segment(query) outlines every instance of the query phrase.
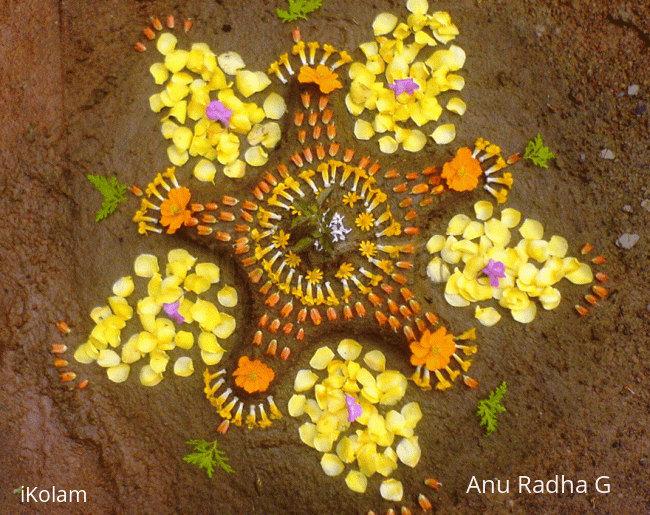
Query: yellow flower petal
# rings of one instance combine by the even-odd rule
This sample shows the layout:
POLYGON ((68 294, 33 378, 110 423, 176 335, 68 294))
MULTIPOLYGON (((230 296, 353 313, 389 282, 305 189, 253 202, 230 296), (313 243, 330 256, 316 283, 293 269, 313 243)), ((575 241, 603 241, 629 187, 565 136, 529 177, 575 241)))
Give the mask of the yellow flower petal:
POLYGON ((587 284, 593 281, 593 274, 590 267, 584 263, 580 263, 579 267, 574 271, 568 273, 564 276, 574 284, 587 284))
POLYGON ((496 309, 492 308, 494 307, 481 308, 477 306, 475 310, 475 318, 477 318, 481 324, 485 326, 490 327, 498 323, 501 318, 501 316, 496 309))
POLYGON ((355 137, 360 140, 369 140, 374 136, 375 132, 370 122, 362 119, 358 119, 355 123, 354 132, 355 137))
POLYGON ((272 93, 268 95, 263 104, 263 109, 265 114, 267 118, 274 120, 280 120, 285 113, 287 109, 285 101, 283 97, 276 93, 272 93))
POLYGON ((337 348, 338 354, 345 360, 354 360, 361 354, 362 347, 359 343, 351 339, 342 339, 337 348))
POLYGON ((185 164, 189 159, 189 155, 187 151, 181 151, 174 145, 168 146, 167 152, 168 158, 173 165, 177 166, 181 166, 185 164))
POLYGON ((457 97, 452 97, 448 102, 446 106, 448 110, 456 113, 462 116, 466 112, 467 106, 465 102, 461 99, 457 97))
POLYGON ((201 159, 195 166, 193 170, 193 174, 199 181, 204 182, 209 182, 214 183, 214 178, 216 174, 216 168, 214 164, 210 161, 206 159, 201 159))
POLYGON ((192 348, 194 344, 194 336, 191 332, 185 331, 178 331, 174 337, 174 342, 176 346, 183 349, 188 350, 192 348))
POLYGON ((127 380, 130 370, 130 365, 123 363, 107 368, 107 375, 109 380, 116 383, 121 383, 127 380))
POLYGON ((513 208, 507 208, 502 210, 501 215, 501 221, 507 228, 511 229, 515 227, 520 223, 521 217, 521 213, 513 208))
POLYGON ((194 371, 193 360, 189 357, 184 356, 179 358, 175 361, 173 370, 175 375, 182 377, 189 377, 194 371))
POLYGON ((304 369, 299 371, 296 375, 294 382, 294 390, 299 393, 305 391, 309 390, 313 387, 317 380, 318 376, 309 370, 304 369))
POLYGON ((372 370, 377 372, 381 372, 385 371, 386 359, 385 355, 381 351, 377 350, 373 350, 365 354, 363 359, 367 366, 369 366, 372 370))
POLYGON ((381 152, 391 154, 397 151, 398 147, 397 141, 393 137, 389 136, 384 136, 379 139, 379 145, 381 152))
POLYGON ((190 312, 194 320, 198 322, 203 331, 210 332, 214 330, 221 322, 221 317, 219 311, 213 303, 199 299, 190 307, 190 312))
POLYGON ((201 350, 201 356, 202 360, 205 364, 209 366, 213 366, 219 363, 223 357, 224 353, 223 351, 214 353, 201 350))
POLYGON ((225 166, 223 170, 224 174, 228 177, 233 178, 241 178, 245 175, 246 167, 246 163, 240 159, 236 159, 235 161, 230 164, 225 166))
POLYGON ((151 74, 154 79, 155 84, 159 85, 164 83, 169 77, 169 72, 163 63, 158 62, 151 65, 149 69, 151 74))
POLYGON ((318 349, 314 354, 309 363, 311 367, 317 370, 324 370, 329 364, 332 360, 335 355, 333 351, 328 347, 325 346, 318 349))
POLYGON ((324 453, 321 459, 321 466, 326 475, 331 476, 335 476, 340 474, 345 468, 343 463, 335 454, 329 453, 324 453))
POLYGON ((418 437, 411 437, 407 438, 403 438, 397 446, 396 450, 399 460, 406 465, 413 468, 418 464, 421 457, 421 450, 418 441, 418 437))
POLYGON ((405 150, 411 152, 418 152, 424 148, 427 140, 425 134, 418 130, 414 128, 410 133, 407 138, 403 141, 402 145, 405 150))
POLYGON ((220 313, 221 319, 220 324, 216 326, 213 332, 218 338, 225 339, 229 337, 233 333, 236 328, 236 319, 231 315, 224 313, 220 313))
POLYGON ((568 250, 568 243, 566 239, 560 236, 553 235, 548 243, 548 251, 550 255, 561 258, 565 257, 568 250))
POLYGON ((510 232, 506 225, 499 220, 493 218, 485 222, 485 235, 493 242, 495 246, 505 248, 508 244, 510 242, 511 236, 510 232))
POLYGON ((200 349, 207 352, 215 353, 224 352, 224 350, 219 344, 216 337, 213 333, 202 331, 198 338, 198 344, 200 349))
POLYGON ((153 255, 149 254, 140 254, 136 259, 134 265, 134 269, 135 273, 138 277, 151 278, 159 271, 159 267, 157 257, 153 255))
POLYGON ((538 298, 545 310, 550 310, 555 309, 559 304, 561 300, 561 295, 559 291, 555 288, 548 286, 543 291, 538 298))
POLYGON ((141 368, 139 377, 142 385, 147 386, 154 386, 158 384, 163 378, 162 373, 158 373, 154 371, 150 365, 145 365, 141 368))
POLYGON ((133 280, 131 276, 119 278, 113 285, 112 290, 115 295, 121 297, 127 297, 133 293, 134 289, 134 284, 133 280))
POLYGON ((435 257, 428 263, 427 268, 427 275, 434 283, 439 284, 445 282, 450 276, 450 272, 447 266, 443 262, 442 257, 435 257))
POLYGON ((428 0, 408 0, 406 6, 408 10, 412 13, 417 14, 427 14, 429 7, 428 0))
POLYGON ((471 221, 465 229, 462 234, 463 238, 469 240, 473 240, 480 237, 484 234, 484 224, 480 222, 476 221, 471 221))
POLYGON ((314 446, 314 439, 316 435, 316 427, 314 423, 306 422, 299 427, 299 435, 302 442, 309 446, 313 448, 314 446))
POLYGON ((237 305, 238 299, 237 291, 233 287, 229 286, 225 286, 217 293, 217 297, 220 304, 225 307, 233 307, 237 305))
POLYGON ((396 26, 398 22, 398 18, 394 14, 385 12, 377 15, 372 24, 373 31, 375 36, 379 36, 384 35, 392 31, 396 26))
POLYGON ((402 500, 403 494, 403 487, 401 482, 397 480, 393 479, 387 479, 382 482, 380 486, 380 493, 383 498, 390 501, 398 502, 402 500))
POLYGON ((446 232, 447 235, 461 235, 472 220, 466 215, 462 214, 457 214, 452 218, 448 224, 446 232))
POLYGON ((539 221, 527 218, 523 223, 519 229, 519 232, 524 239, 531 240, 542 240, 544 232, 543 225, 539 221))
POLYGON ((235 75, 237 71, 245 67, 245 63, 239 54, 235 52, 230 51, 222 54, 217 57, 217 61, 219 66, 226 74, 231 75, 235 75))
POLYGON ((244 70, 240 70, 236 72, 236 79, 235 81, 237 88, 242 95, 246 98, 259 91, 260 84, 259 79, 255 72, 244 70))
POLYGON ((177 42, 177 38, 173 34, 165 32, 160 35, 156 43, 156 47, 158 51, 162 54, 166 56, 170 54, 174 51, 177 42))
POLYGON ((367 488, 367 477, 358 471, 352 470, 347 475, 345 479, 346 484, 350 490, 359 493, 364 493, 367 488))
POLYGON ((189 56, 189 52, 182 50, 174 50, 166 55, 164 62, 165 66, 170 72, 174 73, 178 72, 184 68, 187 63, 189 56))
POLYGON ((454 124, 443 124, 445 125, 438 126, 431 135, 431 136, 438 145, 447 144, 454 140, 456 136, 456 130, 454 124))
POLYGON ((268 160, 268 155, 261 146, 253 146, 246 150, 244 157, 245 160, 249 165, 258 167, 259 166, 263 166, 268 160))
POLYGON ((525 309, 519 310, 511 310, 511 312, 513 319, 521 323, 529 323, 535 318, 536 314, 536 306, 532 301, 525 309))
POLYGON ((306 399, 305 395, 298 395, 294 394, 289 400, 288 405, 288 412, 290 416, 294 417, 298 417, 305 413, 304 409, 306 403, 306 399))

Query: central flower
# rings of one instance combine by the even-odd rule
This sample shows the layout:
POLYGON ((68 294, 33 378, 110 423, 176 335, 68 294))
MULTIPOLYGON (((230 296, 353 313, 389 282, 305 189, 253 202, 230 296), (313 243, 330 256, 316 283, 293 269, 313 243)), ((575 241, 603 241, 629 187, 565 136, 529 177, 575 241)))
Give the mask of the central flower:
POLYGON ((456 346, 453 339, 453 335, 447 333, 445 328, 441 327, 432 334, 429 330, 425 330, 421 340, 411 343, 410 348, 413 354, 410 359, 411 363, 415 366, 425 365, 427 369, 433 371, 443 369, 449 364, 451 357, 455 352, 456 346))
POLYGON ((266 391, 270 383, 274 378, 274 370, 258 360, 251 361, 247 356, 241 356, 238 362, 238 367, 233 373, 236 385, 242 388, 248 393, 261 392, 266 391))
POLYGON ((478 184, 478 178, 483 172, 478 160, 473 157, 470 148, 463 147, 458 150, 456 155, 452 161, 445 163, 441 176, 447 180, 448 187, 457 191, 464 191, 473 190, 478 184))
POLYGON ((160 206, 161 218, 160 223, 164 226, 168 226, 167 233, 172 234, 192 218, 191 210, 185 209, 191 197, 189 189, 185 187, 170 189, 168 198, 162 201, 160 206))

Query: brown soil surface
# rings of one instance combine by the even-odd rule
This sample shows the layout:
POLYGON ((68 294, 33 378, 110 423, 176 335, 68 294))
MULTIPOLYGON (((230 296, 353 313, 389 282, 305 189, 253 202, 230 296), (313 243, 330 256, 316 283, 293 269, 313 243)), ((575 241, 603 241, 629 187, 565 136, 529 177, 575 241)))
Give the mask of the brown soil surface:
MULTIPOLYGON (((300 443, 295 420, 287 417, 264 432, 232 428, 221 443, 237 473, 207 478, 204 472, 182 462, 190 438, 214 439, 219 418, 204 401, 200 373, 187 380, 167 380, 151 390, 139 386, 136 376, 123 385, 112 385, 96 366, 74 368, 91 381, 85 392, 62 388, 48 348, 55 342, 74 348, 92 328, 88 311, 105 300, 115 279, 128 273, 136 255, 145 251, 162 255, 179 244, 207 260, 211 250, 177 238, 140 236, 130 219, 138 201, 132 198, 101 224, 93 221, 100 200, 84 176, 89 172, 118 177, 122 183, 143 185, 167 164, 158 122, 146 101, 155 89, 147 71, 156 51, 137 54, 132 47, 151 15, 172 12, 196 22, 187 40, 207 42, 214 51, 237 50, 251 69, 261 69, 289 46, 289 28, 275 17, 276 2, 220 0, 215 1, 3 1, 1 56, 0 125, 1 286, 0 367, 0 512, 10 514, 348 514, 383 513, 393 505, 380 497, 375 485, 362 496, 347 490, 341 477, 325 477, 316 452, 300 443), (86 504, 22 503, 12 490, 21 485, 86 490, 86 504), (67 319, 74 333, 62 337, 54 324, 67 319)), ((569 0, 462 0, 431 3, 434 10, 449 10, 461 33, 456 42, 467 52, 465 98, 469 106, 454 144, 471 144, 478 135, 500 143, 506 154, 520 152, 538 131, 557 157, 548 170, 519 163, 509 205, 544 223, 547 233, 566 236, 574 256, 585 241, 609 258, 600 269, 610 275, 610 296, 581 319, 572 308, 586 292, 583 287, 564 286, 560 308, 542 313, 527 327, 506 318, 494 328, 479 328, 479 350, 470 372, 482 383, 475 392, 458 385, 445 393, 409 390, 408 398, 419 402, 425 415, 418 427, 424 457, 416 468, 395 474, 405 485, 405 504, 417 512, 417 493, 426 493, 438 514, 644 514, 650 511, 650 414, 648 384, 650 379, 649 212, 641 206, 649 191, 650 7, 644 2, 569 0), (588 494, 517 494, 518 476, 546 480, 559 476, 589 482, 588 494), (477 424, 476 403, 505 379, 509 385, 497 431, 488 438, 477 424), (510 480, 510 494, 466 493, 471 477, 510 480), (614 245, 625 232, 639 234, 639 242, 627 251, 614 245), (611 492, 597 493, 592 482, 601 475, 610 477, 611 492), (434 476, 444 484, 437 492, 424 486, 423 479, 434 476), (601 157, 608 148, 615 158, 601 157)), ((370 23, 379 11, 407 14, 403 2, 395 0, 325 0, 323 8, 298 24, 305 38, 326 41, 351 51, 372 37, 370 23)), ((436 288, 425 282, 415 293, 426 296, 456 332, 474 326, 471 309, 451 310, 436 288)), ((476 200, 468 195, 436 211, 429 221, 429 235, 441 230, 450 217, 476 200)), ((311 352, 295 356, 275 397, 285 406, 294 373, 306 365, 311 352)), ((432 148, 425 158, 438 165, 450 157, 450 152, 432 148)), ((231 283, 238 273, 226 256, 217 258, 231 283)), ((243 301, 239 323, 244 327, 253 303, 251 296, 243 301)), ((338 341, 344 332, 322 337, 325 344, 338 341)))

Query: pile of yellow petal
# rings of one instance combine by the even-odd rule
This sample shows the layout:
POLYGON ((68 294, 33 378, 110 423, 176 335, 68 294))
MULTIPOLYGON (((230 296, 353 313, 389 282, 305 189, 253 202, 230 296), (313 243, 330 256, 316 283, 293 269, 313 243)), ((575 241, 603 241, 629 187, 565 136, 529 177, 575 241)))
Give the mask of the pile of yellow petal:
MULTIPOLYGON (((537 309, 534 297, 545 310, 555 309, 561 301, 561 293, 553 286, 564 277, 574 284, 587 284, 593 280, 592 268, 573 257, 567 257, 568 243, 565 238, 555 235, 544 241, 544 227, 539 221, 527 218, 520 225, 518 231, 521 238, 515 246, 510 246, 512 235, 510 230, 518 226, 521 220, 521 213, 513 208, 502 209, 499 218, 493 216, 493 203, 481 200, 475 204, 476 221, 461 213, 450 219, 445 235, 435 235, 427 242, 427 250, 436 256, 428 263, 427 274, 436 283, 446 282, 445 298, 451 306, 464 307, 476 302, 494 299, 498 301, 499 305, 510 310, 515 321, 528 324, 536 317, 537 309), (499 279, 499 287, 491 287, 489 279, 482 271, 488 264, 490 260, 505 264, 505 277, 499 279), (447 265, 456 265, 452 274, 447 265)), ((502 318, 494 307, 483 308, 476 306, 475 316, 483 325, 492 326, 502 318)))
POLYGON ((245 70, 245 63, 237 53, 229 52, 216 56, 205 43, 194 43, 189 51, 176 48, 177 39, 172 33, 161 33, 156 44, 158 50, 164 57, 164 62, 155 63, 149 68, 156 84, 164 85, 164 89, 150 97, 150 107, 156 113, 168 108, 162 120, 162 135, 173 142, 167 150, 170 161, 177 166, 181 166, 187 162, 190 156, 199 156, 203 158, 195 167, 195 175, 201 180, 213 181, 216 170, 214 160, 224 166, 223 171, 226 176, 236 178, 244 177, 246 165, 263 166, 268 159, 268 151, 276 146, 280 138, 280 126, 275 122, 263 123, 265 119, 279 120, 286 112, 286 105, 282 97, 274 93, 267 96, 261 107, 253 102, 244 102, 237 94, 246 99, 264 90, 272 82, 265 73, 245 70), (212 120, 206 116, 206 109, 212 100, 219 100, 232 114, 227 128, 221 121, 212 120), (242 141, 247 143, 244 160, 240 159, 242 141), (193 128, 187 127, 189 120, 195 121, 193 128))
POLYGON ((322 453, 321 465, 326 475, 335 476, 341 474, 348 463, 351 467, 344 480, 351 490, 361 493, 365 492, 370 477, 377 473, 386 478, 380 484, 380 493, 386 500, 401 501, 403 494, 402 482, 389 477, 397 467, 399 461, 414 468, 420 460, 421 452, 414 430, 422 415, 419 405, 415 401, 404 405, 400 411, 392 410, 382 415, 377 406, 394 406, 403 398, 407 384, 407 378, 397 371, 385 369, 385 355, 377 350, 366 353, 363 358, 366 368, 355 361, 362 349, 360 344, 350 339, 343 339, 336 350, 343 360, 335 359, 335 353, 328 347, 319 347, 309 363, 314 370, 327 372, 327 377, 320 382, 317 374, 307 369, 299 371, 295 379, 294 388, 297 393, 290 398, 287 410, 292 417, 308 416, 310 420, 299 427, 300 438, 306 444, 322 453), (349 414, 346 396, 354 397, 363 411, 353 422, 348 422, 349 414), (313 392, 315 398, 307 398, 304 392, 313 392))
MULTIPOLYGON (((96 324, 85 343, 79 346, 73 356, 78 362, 86 364, 94 362, 105 368, 110 380, 119 383, 127 381, 132 365, 141 360, 149 359, 140 369, 140 382, 146 386, 154 386, 161 381, 170 361, 174 356, 173 371, 175 375, 186 377, 193 373, 194 367, 192 357, 179 355, 194 348, 196 332, 202 360, 208 365, 218 364, 225 352, 219 343, 219 339, 226 340, 234 331, 237 322, 232 315, 221 312, 214 303, 198 297, 209 291, 220 279, 220 269, 213 263, 196 263, 197 259, 183 249, 174 249, 169 252, 164 278, 160 272, 157 256, 149 254, 138 255, 133 266, 137 277, 149 279, 146 296, 134 302, 128 300, 136 288, 132 276, 122 277, 113 284, 113 296, 108 298, 108 305, 93 309, 90 316, 96 324), (178 330, 172 316, 167 317, 164 306, 178 302, 177 312, 184 320, 182 325, 189 330, 178 330), (122 344, 122 333, 128 324, 141 326, 142 330, 133 330, 126 342, 122 344), (198 331, 190 331, 192 323, 198 324, 198 331), (134 318, 134 311, 138 315, 139 325, 134 318)), ((234 307, 237 303, 237 294, 233 287, 225 286, 217 292, 218 303, 225 307, 234 307)))
MULTIPOLYGON (((360 45, 366 59, 366 65, 357 62, 350 65, 349 76, 352 81, 346 100, 346 106, 351 114, 358 116, 367 110, 377 112, 371 120, 357 119, 354 131, 357 139, 368 140, 379 134, 385 134, 378 139, 381 152, 393 154, 401 145, 404 150, 418 153, 427 142, 427 137, 419 128, 439 120, 444 110, 437 98, 442 92, 462 90, 465 82, 463 77, 454 73, 463 67, 466 53, 456 45, 431 51, 423 60, 416 60, 422 49, 431 49, 441 43, 447 45, 459 32, 451 20, 448 12, 427 13, 429 6, 427 0, 408 0, 407 7, 411 13, 405 23, 390 13, 379 14, 373 22, 373 30, 377 40, 360 45), (411 94, 402 91, 398 96, 387 86, 403 79, 412 79, 419 87, 411 94)), ((430 135, 437 144, 447 144, 455 138, 456 133, 454 123, 445 123, 438 126, 430 135)), ((464 115, 466 106, 462 99, 450 95, 445 109, 458 115, 464 115)))

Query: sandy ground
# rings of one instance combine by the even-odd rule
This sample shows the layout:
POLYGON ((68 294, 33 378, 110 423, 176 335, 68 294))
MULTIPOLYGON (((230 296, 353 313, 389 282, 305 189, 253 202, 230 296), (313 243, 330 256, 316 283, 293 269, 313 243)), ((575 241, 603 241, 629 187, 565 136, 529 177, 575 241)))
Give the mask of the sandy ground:
MULTIPOLYGON (((144 251, 162 254, 180 244, 207 260, 213 251, 180 239, 140 237, 130 219, 137 202, 132 198, 104 222, 93 222, 100 200, 84 176, 89 172, 118 177, 123 183, 143 184, 167 163, 156 115, 149 110, 147 98, 155 90, 146 70, 156 56, 131 49, 151 15, 172 12, 195 21, 189 40, 208 42, 215 51, 237 50, 253 70, 262 68, 289 45, 289 28, 276 19, 273 6, 259 0, 173 3, 161 1, 43 2, 12 0, 3 3, 0 156, 1 255, 0 394, 0 505, 2 513, 85 514, 285 514, 382 513, 395 505, 381 499, 375 487, 362 496, 349 491, 340 477, 325 477, 317 453, 300 443, 296 422, 287 416, 267 431, 231 430, 221 443, 237 473, 209 478, 182 461, 188 438, 213 439, 219 418, 206 406, 199 373, 185 381, 165 381, 153 389, 109 383, 98 367, 77 367, 92 383, 83 393, 60 386, 49 349, 54 342, 76 346, 92 327, 88 311, 105 299, 114 280, 129 271, 136 255, 144 251), (86 490, 86 504, 22 503, 12 491, 21 485, 86 490), (67 320, 74 332, 63 337, 54 326, 58 320, 67 320)), ((548 171, 520 162, 509 205, 544 223, 548 233, 566 236, 574 255, 585 241, 609 258, 600 269, 611 277, 609 297, 582 319, 573 311, 585 287, 564 286, 562 305, 526 326, 505 319, 497 327, 479 329, 480 351, 471 369, 482 384, 475 392, 458 386, 445 393, 409 390, 409 399, 419 401, 425 417, 417 428, 424 454, 418 467, 395 475, 405 483, 404 504, 417 513, 417 493, 426 493, 439 514, 557 513, 642 514, 650 511, 647 383, 649 379, 648 212, 640 203, 650 197, 648 128, 650 8, 633 3, 548 0, 527 4, 512 0, 435 2, 435 10, 448 9, 461 32, 457 42, 467 51, 465 99, 470 107, 460 126, 456 144, 469 144, 479 135, 500 143, 506 154, 520 152, 538 131, 557 156, 548 171), (505 379, 509 386, 497 432, 486 438, 475 417, 476 403, 505 379), (529 494, 516 492, 518 476, 547 480, 557 476, 588 482, 588 493, 529 494), (466 493, 472 477, 511 481, 510 493, 466 493), (630 250, 614 244, 624 232, 641 236, 630 250), (598 493, 593 481, 608 475, 611 491, 598 493), (422 485, 426 477, 437 477, 444 485, 437 492, 422 485)), ((401 2, 325 0, 323 8, 298 25, 306 39, 326 40, 351 51, 371 37, 370 23, 378 12, 407 13, 401 2)), ((474 324, 470 310, 452 310, 426 282, 421 289, 452 327, 462 330, 474 324)), ((429 217, 429 233, 442 230, 448 218, 477 200, 465 195, 429 217)), ((306 365, 311 352, 296 356, 275 398, 287 402, 294 372, 306 365)), ((225 256, 218 257, 225 278, 235 281, 238 272, 225 256)), ((424 159, 441 164, 451 152, 434 148, 424 159)), ((242 301, 241 327, 254 303, 251 297, 242 301)), ((339 341, 339 333, 322 335, 324 344, 339 341)))

